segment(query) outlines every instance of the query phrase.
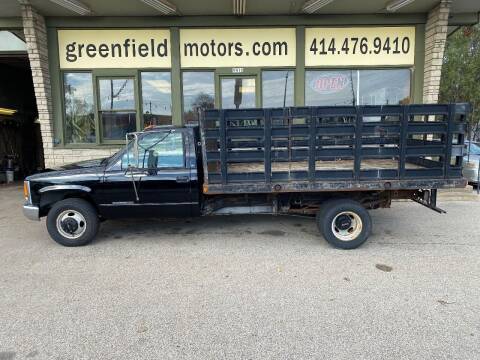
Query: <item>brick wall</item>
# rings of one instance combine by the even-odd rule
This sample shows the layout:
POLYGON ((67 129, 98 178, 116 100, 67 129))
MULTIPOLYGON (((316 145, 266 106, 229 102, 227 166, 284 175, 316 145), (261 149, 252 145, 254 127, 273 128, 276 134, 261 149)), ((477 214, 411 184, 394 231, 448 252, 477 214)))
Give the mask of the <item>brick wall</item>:
POLYGON ((53 115, 52 100, 48 58, 47 35, 45 21, 44 17, 40 14, 30 5, 28 0, 22 0, 21 3, 24 32, 33 80, 41 132, 44 151, 45 167, 50 167, 62 165, 71 162, 109 156, 118 150, 114 149, 73 149, 55 148, 53 141, 54 136, 53 129, 53 115))
POLYGON ((442 0, 438 5, 429 12, 425 30, 425 59, 424 76, 423 103, 436 103, 438 100, 440 85, 442 63, 446 41, 447 33, 448 20, 451 4, 451 0, 442 0))

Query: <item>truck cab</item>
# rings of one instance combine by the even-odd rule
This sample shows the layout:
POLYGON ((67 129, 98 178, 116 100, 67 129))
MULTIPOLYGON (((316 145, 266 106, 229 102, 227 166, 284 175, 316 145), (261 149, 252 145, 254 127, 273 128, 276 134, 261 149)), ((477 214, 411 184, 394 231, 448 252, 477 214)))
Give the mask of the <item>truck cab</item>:
POLYGON ((125 147, 109 158, 70 164, 60 168, 27 177, 24 184, 25 201, 24 214, 30 219, 37 220, 54 212, 58 212, 55 222, 47 220, 47 226, 52 237, 65 245, 77 244, 79 238, 98 227, 98 221, 93 218, 106 219, 125 217, 186 217, 198 215, 200 211, 200 193, 198 153, 198 129, 194 127, 181 127, 161 126, 151 128, 144 132, 133 134, 125 147))

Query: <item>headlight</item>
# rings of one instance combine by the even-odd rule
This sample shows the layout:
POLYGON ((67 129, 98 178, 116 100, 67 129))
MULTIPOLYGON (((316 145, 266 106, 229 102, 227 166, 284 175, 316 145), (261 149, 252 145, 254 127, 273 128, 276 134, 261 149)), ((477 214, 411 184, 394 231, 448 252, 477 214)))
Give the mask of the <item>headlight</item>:
POLYGON ((29 181, 24 181, 24 188, 23 186, 24 192, 24 197, 25 201, 29 201, 30 199, 30 190, 29 181))

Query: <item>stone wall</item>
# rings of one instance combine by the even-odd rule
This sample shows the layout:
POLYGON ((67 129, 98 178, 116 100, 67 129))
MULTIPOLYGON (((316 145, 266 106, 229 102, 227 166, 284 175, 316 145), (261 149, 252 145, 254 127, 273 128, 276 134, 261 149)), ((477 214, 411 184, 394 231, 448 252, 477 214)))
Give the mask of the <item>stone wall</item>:
POLYGON ((423 95, 423 103, 437 103, 439 94, 441 74, 442 64, 447 35, 448 20, 451 4, 451 0, 442 0, 438 5, 429 12, 425 30, 425 57, 423 95))
POLYGON ((71 162, 109 156, 118 150, 116 149, 69 149, 54 147, 53 117, 53 113, 51 89, 48 57, 47 36, 45 21, 44 17, 37 12, 35 8, 31 6, 28 0, 21 0, 22 15, 25 39, 32 73, 36 101, 44 151, 45 167, 52 167, 61 165, 71 162))

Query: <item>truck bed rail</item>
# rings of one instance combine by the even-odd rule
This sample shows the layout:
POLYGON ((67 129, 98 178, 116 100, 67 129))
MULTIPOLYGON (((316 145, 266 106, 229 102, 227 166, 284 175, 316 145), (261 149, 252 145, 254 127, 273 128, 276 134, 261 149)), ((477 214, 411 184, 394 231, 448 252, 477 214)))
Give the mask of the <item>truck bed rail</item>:
POLYGON ((469 104, 419 105, 301 107, 254 109, 206 110, 201 117, 200 125, 205 184, 205 193, 215 193, 301 191, 310 191, 399 188, 456 187, 465 185, 462 175, 462 162, 469 104))

